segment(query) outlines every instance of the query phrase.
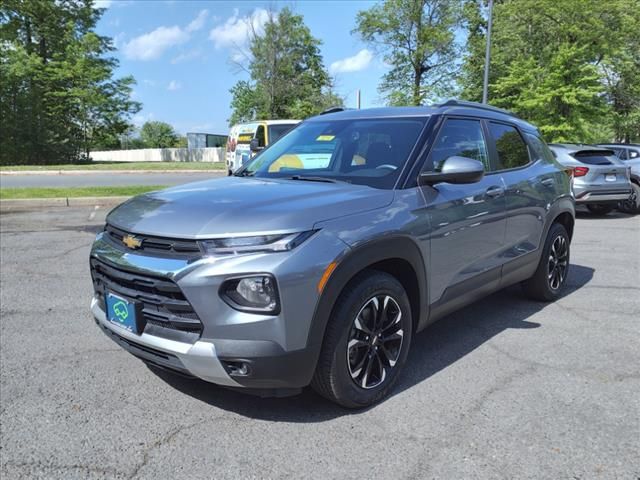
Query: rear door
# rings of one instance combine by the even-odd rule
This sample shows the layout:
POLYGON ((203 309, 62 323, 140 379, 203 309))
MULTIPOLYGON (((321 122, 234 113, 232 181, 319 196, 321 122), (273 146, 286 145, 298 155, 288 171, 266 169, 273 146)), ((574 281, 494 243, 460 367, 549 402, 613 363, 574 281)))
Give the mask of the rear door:
POLYGON ((430 239, 430 280, 429 285, 431 302, 448 303, 469 295, 494 289, 499 281, 505 233, 505 197, 500 175, 492 175, 486 139, 481 120, 473 118, 463 118, 449 117, 444 120, 422 171, 436 171, 446 159, 452 156, 463 156, 481 161, 485 166, 486 175, 480 182, 462 185, 440 183, 434 186, 421 187, 429 214, 432 231, 430 239))
POLYGON ((486 121, 490 139, 490 147, 498 171, 504 183, 505 191, 506 219, 505 250, 503 254, 505 264, 536 250, 542 241, 546 208, 555 199, 560 174, 556 166, 545 161, 528 146, 523 135, 515 125, 493 121, 486 121))

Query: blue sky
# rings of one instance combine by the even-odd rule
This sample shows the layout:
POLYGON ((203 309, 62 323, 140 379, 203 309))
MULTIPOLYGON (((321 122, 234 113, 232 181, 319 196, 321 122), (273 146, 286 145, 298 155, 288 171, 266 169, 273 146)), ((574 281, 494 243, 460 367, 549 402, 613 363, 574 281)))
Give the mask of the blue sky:
POLYGON ((134 91, 134 98, 143 103, 143 109, 133 120, 138 126, 148 119, 165 121, 173 125, 179 132, 198 131, 213 133, 228 133, 227 119, 230 115, 230 88, 239 80, 249 77, 232 65, 231 60, 246 40, 247 16, 258 26, 264 21, 268 7, 282 8, 287 5, 303 17, 312 34, 323 42, 321 49, 325 65, 336 78, 337 91, 346 98, 346 106, 355 106, 356 90, 361 89, 363 108, 382 104, 376 88, 385 69, 382 59, 375 56, 370 48, 349 32, 355 27, 355 18, 358 11, 370 7, 374 2, 362 0, 345 0, 339 1, 305 0, 295 2, 151 0, 99 0, 97 5, 106 9, 96 29, 99 34, 113 37, 117 49, 113 54, 121 61, 116 76, 133 75, 137 81, 134 91))

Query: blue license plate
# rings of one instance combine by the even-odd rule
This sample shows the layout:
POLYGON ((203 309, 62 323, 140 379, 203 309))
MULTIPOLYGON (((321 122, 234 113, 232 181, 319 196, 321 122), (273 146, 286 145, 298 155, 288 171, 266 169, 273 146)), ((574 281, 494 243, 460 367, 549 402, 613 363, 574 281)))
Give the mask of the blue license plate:
POLYGON ((139 334, 136 311, 136 305, 121 297, 107 291, 106 296, 107 317, 109 321, 131 332, 139 334))

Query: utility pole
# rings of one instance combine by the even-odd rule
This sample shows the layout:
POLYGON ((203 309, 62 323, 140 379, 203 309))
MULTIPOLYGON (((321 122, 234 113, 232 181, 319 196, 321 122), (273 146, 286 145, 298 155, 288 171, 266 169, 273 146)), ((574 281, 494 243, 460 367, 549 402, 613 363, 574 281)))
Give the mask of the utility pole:
POLYGON ((491 40, 492 22, 493 0, 489 0, 488 13, 488 27, 486 37, 486 47, 485 58, 484 73, 483 92, 482 103, 487 105, 488 101, 488 86, 489 72, 490 58, 491 40))
POLYGON ((360 89, 357 89, 356 94, 356 108, 359 110, 361 107, 361 93, 360 89))

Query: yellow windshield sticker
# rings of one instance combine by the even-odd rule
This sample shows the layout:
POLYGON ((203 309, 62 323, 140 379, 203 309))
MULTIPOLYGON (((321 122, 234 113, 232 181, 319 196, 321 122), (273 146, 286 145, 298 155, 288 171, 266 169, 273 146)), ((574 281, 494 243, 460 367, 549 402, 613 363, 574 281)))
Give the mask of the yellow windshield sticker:
POLYGON ((336 137, 333 135, 321 135, 316 138, 316 141, 331 141, 336 137))
POLYGON ((242 134, 238 136, 238 142, 249 142, 252 140, 253 136, 253 134, 242 134))

